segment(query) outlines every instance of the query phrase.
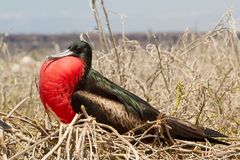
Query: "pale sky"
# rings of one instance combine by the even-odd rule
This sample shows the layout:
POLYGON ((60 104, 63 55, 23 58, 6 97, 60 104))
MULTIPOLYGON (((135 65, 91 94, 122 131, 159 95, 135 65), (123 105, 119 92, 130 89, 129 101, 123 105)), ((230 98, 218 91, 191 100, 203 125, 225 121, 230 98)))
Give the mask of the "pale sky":
MULTIPOLYGON (((125 32, 145 32, 151 30, 155 32, 174 31, 182 31, 189 27, 190 28, 195 31, 207 31, 214 27, 219 20, 226 11, 232 10, 234 17, 238 20, 240 20, 240 0, 159 0, 105 0, 105 4, 110 13, 109 12, 111 26, 114 32, 121 32, 121 19, 119 14, 124 15, 125 32)), ((96 26, 94 17, 89 4, 90 0, 11 0, 0 0, 0 33, 41 33, 48 34, 63 33, 82 32, 93 31, 96 26)), ((104 20, 103 15, 100 19, 104 20)))

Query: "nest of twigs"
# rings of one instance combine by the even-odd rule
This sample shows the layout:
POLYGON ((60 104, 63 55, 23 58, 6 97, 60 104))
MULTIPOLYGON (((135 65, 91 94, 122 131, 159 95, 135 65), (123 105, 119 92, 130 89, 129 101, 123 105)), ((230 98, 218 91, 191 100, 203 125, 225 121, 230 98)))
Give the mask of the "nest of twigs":
POLYGON ((219 158, 223 159, 230 158, 236 159, 240 157, 239 153, 240 149, 240 143, 229 146, 212 145, 208 143, 198 143, 182 141, 177 141, 173 146, 168 146, 157 143, 145 144, 140 140, 152 135, 145 134, 142 136, 135 137, 131 132, 121 135, 113 128, 110 126, 96 122, 94 118, 87 115, 85 119, 79 119, 80 115, 76 115, 72 122, 68 125, 58 124, 58 122, 50 122, 47 115, 46 120, 41 122, 33 120, 30 118, 22 115, 14 116, 1 113, 3 119, 7 120, 7 124, 10 126, 5 126, 5 130, 1 129, 0 140, 1 150, 1 155, 3 159, 53 159, 135 159, 192 159, 210 159, 219 158))

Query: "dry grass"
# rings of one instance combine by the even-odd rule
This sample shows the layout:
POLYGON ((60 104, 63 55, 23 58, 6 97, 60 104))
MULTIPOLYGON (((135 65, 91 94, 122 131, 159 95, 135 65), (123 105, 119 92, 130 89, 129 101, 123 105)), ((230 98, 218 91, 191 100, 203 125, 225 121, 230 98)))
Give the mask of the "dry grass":
POLYGON ((87 119, 79 119, 77 115, 73 122, 67 126, 59 123, 54 119, 47 117, 39 98, 37 85, 39 62, 36 62, 36 68, 20 65, 20 69, 13 71, 13 64, 20 64, 20 56, 9 57, 5 43, 3 52, 6 58, 0 60, 0 118, 10 125, 13 129, 7 130, 0 129, 0 154, 3 159, 115 159, 219 159, 240 159, 240 109, 239 105, 240 95, 240 42, 236 32, 231 14, 226 14, 215 29, 199 37, 188 31, 183 34, 178 43, 170 48, 163 48, 153 34, 153 41, 148 44, 146 48, 142 48, 137 41, 129 40, 125 37, 112 47, 106 40, 102 45, 108 46, 109 52, 103 52, 99 50, 94 50, 93 67, 118 84, 142 97, 162 112, 207 127, 217 130, 229 136, 226 140, 231 144, 230 146, 214 145, 207 143, 196 143, 177 140, 173 146, 162 146, 158 143, 146 144, 139 141, 140 137, 135 137, 129 133, 120 136, 112 127, 97 123, 93 118, 86 115, 87 119), (74 125, 75 121, 84 122, 74 125), (139 143, 131 143, 133 139, 139 143))

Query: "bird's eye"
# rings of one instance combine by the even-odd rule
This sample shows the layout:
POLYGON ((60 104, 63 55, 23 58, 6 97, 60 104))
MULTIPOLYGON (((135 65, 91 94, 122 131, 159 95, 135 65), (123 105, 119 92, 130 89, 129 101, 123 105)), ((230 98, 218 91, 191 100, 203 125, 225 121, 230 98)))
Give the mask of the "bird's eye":
POLYGON ((77 52, 82 52, 82 48, 77 48, 77 52))

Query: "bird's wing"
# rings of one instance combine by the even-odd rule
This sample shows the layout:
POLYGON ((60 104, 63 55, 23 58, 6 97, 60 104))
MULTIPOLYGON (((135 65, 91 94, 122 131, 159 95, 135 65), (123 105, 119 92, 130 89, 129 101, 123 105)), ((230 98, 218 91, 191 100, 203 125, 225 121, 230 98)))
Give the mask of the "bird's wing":
POLYGON ((102 95, 108 98, 116 100, 122 103, 126 107, 127 111, 138 113, 142 119, 152 120, 156 119, 159 113, 159 111, 152 107, 152 106, 142 99, 134 94, 124 89, 106 78, 100 74, 100 73, 93 69, 90 69, 90 70, 86 78, 86 80, 84 86, 87 86, 84 89, 90 92, 97 94, 102 95))

